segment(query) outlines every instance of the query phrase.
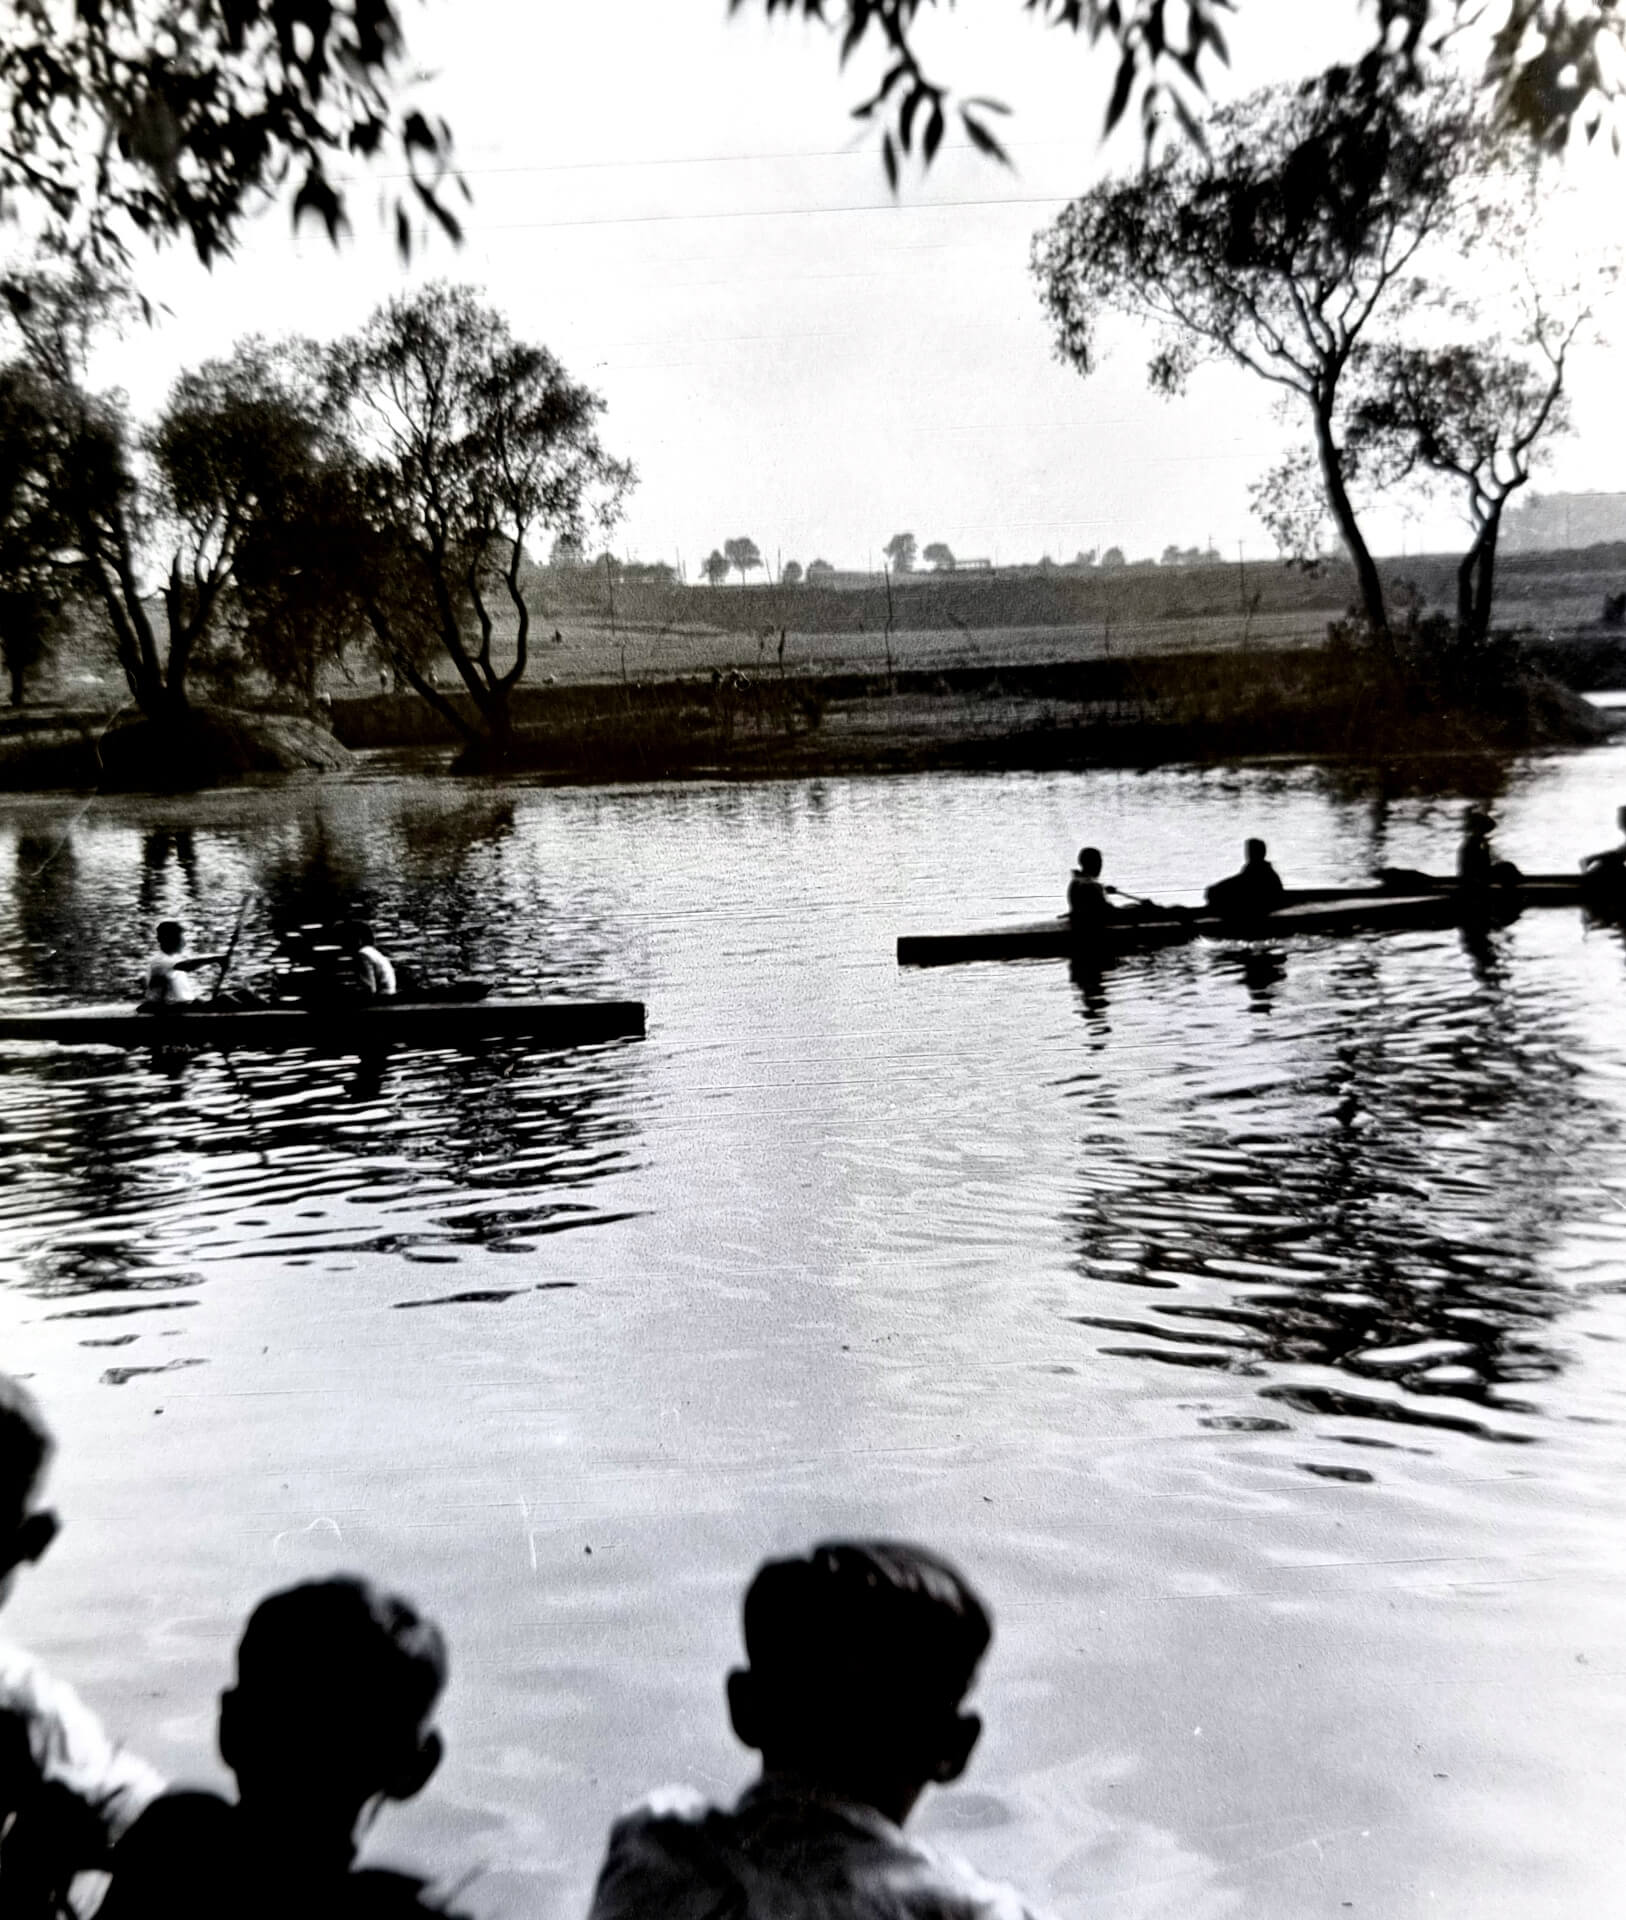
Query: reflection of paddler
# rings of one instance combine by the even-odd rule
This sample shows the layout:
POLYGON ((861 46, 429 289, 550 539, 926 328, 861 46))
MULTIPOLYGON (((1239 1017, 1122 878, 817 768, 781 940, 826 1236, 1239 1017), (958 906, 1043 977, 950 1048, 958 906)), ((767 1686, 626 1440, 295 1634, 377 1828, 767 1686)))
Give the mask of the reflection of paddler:
POLYGON ((1471 806, 1465 812, 1463 820, 1464 836, 1458 851, 1457 870, 1459 887, 1472 891, 1482 891, 1495 887, 1517 885, 1522 875, 1513 863, 1495 859, 1490 837, 1496 824, 1491 814, 1471 806))
POLYGON ((1213 912, 1226 917, 1248 917, 1267 914, 1280 905, 1285 891, 1282 881, 1268 860, 1266 843, 1262 839, 1250 838, 1245 842, 1245 864, 1241 870, 1210 885, 1205 892, 1205 898, 1213 912))

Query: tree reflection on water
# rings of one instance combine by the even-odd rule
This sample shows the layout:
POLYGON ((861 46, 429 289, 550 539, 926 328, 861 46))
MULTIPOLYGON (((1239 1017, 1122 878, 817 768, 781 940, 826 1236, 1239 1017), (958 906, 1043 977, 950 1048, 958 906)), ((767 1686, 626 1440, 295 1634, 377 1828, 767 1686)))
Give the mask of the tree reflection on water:
MULTIPOLYGON (((391 1050, 356 1060, 290 1053, 41 1054, 0 1090, 0 1141, 14 1149, 0 1204, 21 1287, 75 1315, 121 1319, 153 1294, 195 1288, 225 1264, 267 1253, 300 1262, 361 1253, 442 1260, 531 1251, 539 1237, 625 1217, 606 1197, 605 1182, 629 1163, 635 1134, 637 1049, 620 1043, 557 1051, 493 1042, 456 1051, 391 1050)), ((293 930, 363 916, 418 979, 476 972, 507 991, 624 990, 611 929, 594 903, 565 902, 570 934, 542 952, 546 889, 513 868, 513 801, 503 796, 360 797, 340 792, 280 814, 196 833, 188 826, 75 821, 57 835, 16 834, 4 959, 8 989, 18 997, 131 998, 154 919, 178 914, 206 938, 250 899, 232 979, 263 991, 285 965, 293 930)))
MULTIPOLYGON (((1387 966, 1381 941, 1356 941, 1335 955, 1215 954, 1208 972, 1240 974, 1256 1010, 1301 967, 1316 999, 1297 1005, 1288 1065, 1261 1059, 1246 1040, 1223 1074, 1188 1073, 1186 1100, 1149 1095, 1155 1118, 1137 1112, 1132 1088, 1079 1087, 1109 1109, 1089 1121, 1072 1226, 1078 1271, 1089 1291, 1075 1324, 1118 1337, 1102 1353, 1252 1377, 1262 1397, 1313 1413, 1465 1431, 1512 1443, 1536 1437, 1520 1387, 1552 1377, 1566 1364, 1552 1327, 1574 1297, 1552 1278, 1550 1255, 1598 1184, 1618 1146, 1618 1121, 1583 1093, 1551 1007, 1515 991, 1495 936, 1472 938, 1452 992, 1422 991, 1403 963, 1387 966), (1135 1131, 1131 1151, 1110 1151, 1125 1124, 1135 1131)), ((1080 1013, 1092 1042, 1104 1016, 1100 980, 1080 992, 1080 1013)))

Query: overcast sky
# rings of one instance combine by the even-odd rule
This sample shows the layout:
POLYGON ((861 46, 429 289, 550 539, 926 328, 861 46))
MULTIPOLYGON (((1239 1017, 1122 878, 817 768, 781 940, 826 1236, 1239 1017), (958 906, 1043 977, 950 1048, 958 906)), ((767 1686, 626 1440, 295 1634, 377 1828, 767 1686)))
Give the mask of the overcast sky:
MULTIPOLYGON (((1268 555, 1271 543, 1248 511, 1247 487, 1292 439, 1263 386, 1236 373, 1205 371, 1176 403, 1149 394, 1135 334, 1109 331, 1107 364, 1087 382, 1054 361, 1027 264, 1031 237, 1076 193, 1139 156, 1133 128, 1101 144, 1108 54, 1028 19, 1017 0, 971 0, 922 26, 929 68, 962 88, 1007 100, 1011 172, 947 142, 931 174, 888 197, 873 141, 848 116, 876 69, 873 55, 841 75, 829 33, 761 18, 760 0, 732 21, 722 0, 408 0, 403 11, 430 102, 451 121, 473 198, 462 248, 437 239, 403 270, 373 209, 379 189, 364 176, 354 194, 355 234, 335 253, 313 225, 295 242, 280 208, 254 223, 236 259, 207 275, 174 253, 144 264, 142 279, 170 316, 105 356, 99 372, 150 408, 178 369, 252 331, 337 334, 405 285, 440 275, 480 285, 521 335, 547 344, 609 403, 602 435, 641 475, 614 543, 620 553, 697 563, 728 536, 750 535, 769 558, 868 566, 896 530, 1005 563, 1119 544, 1134 558, 1173 543, 1268 555)), ((1364 21, 1351 0, 1243 0, 1219 94, 1312 70, 1361 44, 1364 21)), ((1625 489, 1626 384, 1614 349, 1583 353, 1574 373, 1576 432, 1535 484, 1546 489, 1625 489)), ((1592 159, 1550 203, 1547 239, 1582 257, 1616 236, 1626 161, 1592 159)), ((1372 523, 1383 550, 1454 544, 1456 512, 1447 501, 1417 518, 1378 514, 1372 523)))

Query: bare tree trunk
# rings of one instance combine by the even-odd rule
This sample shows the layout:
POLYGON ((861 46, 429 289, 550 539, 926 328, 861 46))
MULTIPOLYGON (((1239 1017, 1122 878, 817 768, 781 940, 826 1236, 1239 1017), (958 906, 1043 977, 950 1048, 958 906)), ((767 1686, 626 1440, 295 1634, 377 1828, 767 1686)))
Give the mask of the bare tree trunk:
POLYGON ((1465 644, 1474 641, 1475 573, 1483 536, 1482 528, 1474 542, 1458 564, 1457 573, 1457 624, 1459 637, 1465 644))
POLYGON ((1489 636, 1493 607, 1495 575, 1502 503, 1498 502, 1492 510, 1479 537, 1480 554, 1474 611, 1474 641, 1482 644, 1489 636))

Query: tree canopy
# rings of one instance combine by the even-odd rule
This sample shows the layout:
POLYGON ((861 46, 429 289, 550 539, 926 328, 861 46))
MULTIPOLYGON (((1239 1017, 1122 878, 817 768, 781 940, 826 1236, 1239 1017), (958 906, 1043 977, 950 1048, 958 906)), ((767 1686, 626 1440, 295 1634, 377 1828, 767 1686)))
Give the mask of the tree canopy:
POLYGON ((1379 323, 1394 319, 1422 296, 1415 268, 1420 250, 1455 218, 1483 147, 1465 98, 1451 89, 1369 85, 1344 67, 1295 87, 1263 90, 1211 117, 1205 154, 1189 146, 1172 150, 1132 178, 1103 184, 1071 205, 1035 243, 1034 266, 1060 357, 1087 375, 1096 365, 1098 323, 1111 310, 1154 328, 1149 374, 1154 388, 1178 393, 1195 366, 1208 359, 1230 360, 1300 402, 1309 418, 1320 480, 1333 520, 1355 567, 1364 615, 1376 633, 1388 626, 1381 582, 1357 520, 1341 438, 1350 368, 1379 323))
POLYGON ((398 244, 409 250, 417 215, 456 236, 457 222, 447 203, 451 133, 408 99, 406 49, 395 0, 19 0, 4 0, 0 33, 0 217, 19 219, 54 241, 82 245, 103 261, 127 256, 132 240, 183 238, 207 265, 228 251, 245 216, 292 184, 294 219, 313 213, 334 237, 346 224, 346 172, 357 160, 386 159, 406 183, 392 200, 398 244))
POLYGON ((748 572, 763 565, 762 557, 754 540, 742 536, 729 539, 724 542, 722 550, 728 566, 739 572, 743 587, 748 572))
POLYGON ((23 704, 27 675, 45 655, 58 623, 65 594, 57 556, 72 537, 55 487, 58 432, 55 397, 48 381, 34 368, 20 361, 0 366, 0 659, 9 681, 12 704, 23 704))
POLYGON ((1499 339, 1423 347, 1394 344, 1377 351, 1364 364, 1348 430, 1349 462, 1374 485, 1388 489, 1418 478, 1458 491, 1473 535, 1457 571, 1457 630, 1460 641, 1475 646, 1489 635, 1500 524, 1507 502, 1526 482, 1553 435, 1569 426, 1565 383, 1569 350, 1589 315, 1575 306, 1561 319, 1536 301, 1522 333, 1499 339))
MULTIPOLYGON (((1396 63, 1414 80, 1426 62, 1471 28, 1492 28, 1480 81, 1493 121, 1547 151, 1562 148, 1578 125, 1590 139, 1621 94, 1626 16, 1613 0, 1342 0, 1347 10, 1372 21, 1372 57, 1361 70, 1371 75, 1396 63)), ((1116 68, 1105 120, 1110 133, 1136 99, 1148 147, 1165 123, 1202 145, 1199 115, 1212 67, 1229 63, 1227 25, 1245 12, 1249 0, 1186 0, 1176 9, 1166 0, 1019 0, 1020 10, 1039 25, 1061 29, 1106 46, 1116 68)), ((971 145, 993 159, 1006 157, 989 117, 1008 112, 1003 103, 983 97, 963 97, 925 70, 916 33, 923 16, 953 0, 756 0, 768 14, 826 22, 839 34, 841 62, 863 47, 877 45, 886 64, 878 88, 855 107, 854 117, 880 129, 881 164, 895 189, 904 159, 916 155, 929 167, 953 117, 971 145)), ((754 0, 730 0, 733 12, 754 0)))
POLYGON ((508 746, 510 698, 528 664, 531 612, 521 581, 528 541, 550 530, 582 538, 589 527, 608 531, 635 476, 631 466, 608 455, 596 433, 604 402, 571 379, 547 349, 514 340, 505 320, 468 289, 439 283, 381 307, 358 334, 336 345, 327 364, 331 391, 364 478, 359 501, 366 527, 353 578, 374 634, 397 671, 463 733, 500 758, 508 746), (479 717, 477 728, 436 687, 429 662, 448 660, 479 717), (494 646, 500 609, 513 623, 512 656, 500 665, 494 646))
POLYGON ((314 490, 324 436, 317 395, 295 376, 291 357, 256 341, 180 377, 155 423, 143 430, 118 396, 89 393, 75 356, 87 331, 111 310, 111 298, 80 274, 69 283, 39 280, 30 300, 12 305, 23 324, 23 354, 5 370, 4 460, 13 498, 44 503, 54 546, 47 559, 56 596, 78 593, 100 611, 133 700, 149 719, 176 721, 187 708, 189 675, 202 657, 229 635, 235 617, 238 570, 247 548, 306 502, 314 490))

